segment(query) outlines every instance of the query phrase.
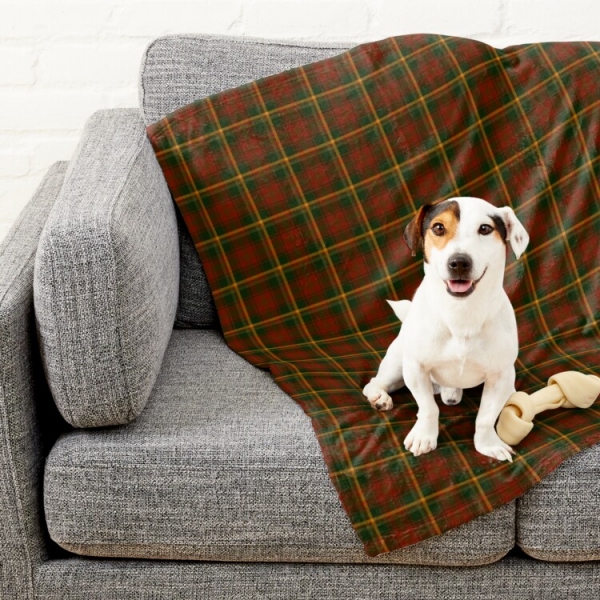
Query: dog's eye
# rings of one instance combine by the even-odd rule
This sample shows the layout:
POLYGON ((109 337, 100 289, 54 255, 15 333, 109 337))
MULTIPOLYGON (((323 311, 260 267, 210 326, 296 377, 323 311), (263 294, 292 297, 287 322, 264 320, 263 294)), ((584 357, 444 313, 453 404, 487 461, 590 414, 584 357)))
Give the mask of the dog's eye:
POLYGON ((445 232, 445 228, 443 224, 441 223, 435 223, 431 228, 432 232, 437 236, 443 236, 445 232))
POLYGON ((482 224, 479 229, 479 234, 484 235, 488 235, 492 233, 494 229, 493 228, 493 227, 487 224, 482 224))

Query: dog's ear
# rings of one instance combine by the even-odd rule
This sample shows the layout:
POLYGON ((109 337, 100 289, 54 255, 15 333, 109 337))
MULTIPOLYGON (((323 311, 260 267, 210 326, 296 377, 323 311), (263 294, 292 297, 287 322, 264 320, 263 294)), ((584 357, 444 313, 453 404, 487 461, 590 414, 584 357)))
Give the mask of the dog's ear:
POLYGON ((507 206, 499 209, 506 227, 506 240, 510 245, 517 259, 519 258, 526 248, 529 242, 529 235, 521 223, 517 218, 512 208, 507 206))
POLYGON ((435 205, 433 204, 423 204, 418 210, 414 217, 405 228, 403 237, 411 252, 412 256, 416 256, 417 251, 420 247, 423 239, 423 233, 422 228, 424 219, 429 210, 435 205))

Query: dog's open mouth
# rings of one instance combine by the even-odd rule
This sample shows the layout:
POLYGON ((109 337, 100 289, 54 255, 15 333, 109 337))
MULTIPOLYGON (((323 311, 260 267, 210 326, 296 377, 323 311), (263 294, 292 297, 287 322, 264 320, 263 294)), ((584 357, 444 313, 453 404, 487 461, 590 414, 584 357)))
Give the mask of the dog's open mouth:
POLYGON ((460 279, 456 280, 449 280, 446 282, 448 291, 453 295, 458 296, 464 296, 470 294, 474 289, 474 282, 471 280, 463 280, 460 279))
POLYGON ((486 273, 487 266, 480 278, 476 280, 466 279, 447 280, 446 283, 448 293, 455 297, 465 297, 470 295, 474 291, 476 286, 486 273))

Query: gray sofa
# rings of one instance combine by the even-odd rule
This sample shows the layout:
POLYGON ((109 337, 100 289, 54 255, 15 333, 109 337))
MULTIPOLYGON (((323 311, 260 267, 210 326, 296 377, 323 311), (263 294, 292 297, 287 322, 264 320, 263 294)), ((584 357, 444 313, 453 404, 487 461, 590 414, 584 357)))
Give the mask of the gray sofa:
POLYGON ((5 598, 75 599, 158 598, 511 598, 599 598, 600 590, 600 447, 589 448, 570 459, 516 502, 424 543, 373 558, 366 557, 329 479, 308 417, 264 373, 230 351, 224 342, 202 268, 188 233, 180 224, 144 130, 146 125, 194 99, 282 70, 331 56, 346 48, 195 36, 158 38, 146 51, 140 77, 141 109, 103 111, 90 118, 72 161, 54 164, 0 247, 0 597, 5 598))

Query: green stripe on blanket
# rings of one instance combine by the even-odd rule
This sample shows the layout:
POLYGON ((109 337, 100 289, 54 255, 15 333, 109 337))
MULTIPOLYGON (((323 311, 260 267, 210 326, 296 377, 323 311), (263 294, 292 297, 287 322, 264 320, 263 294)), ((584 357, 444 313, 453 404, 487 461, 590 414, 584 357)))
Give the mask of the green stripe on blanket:
POLYGON ((148 128, 155 151, 205 268, 228 345, 255 365, 269 369, 276 381, 310 416, 332 479, 367 553, 373 555, 412 544, 468 521, 518 497, 572 454, 600 440, 600 410, 557 410, 541 415, 532 433, 520 445, 512 465, 477 454, 472 443, 480 389, 470 391, 459 407, 441 406, 438 450, 417 458, 405 451, 401 443, 415 421, 417 405, 405 388, 394 395, 395 409, 383 414, 372 409, 361 393, 400 326, 384 299, 410 298, 421 280, 421 266, 402 242, 402 231, 419 205, 450 196, 479 196, 497 205, 511 205, 532 237, 524 259, 508 262, 505 285, 516 312, 520 338, 517 389, 536 390, 554 373, 565 370, 589 372, 600 363, 600 243, 600 43, 533 44, 499 50, 471 40, 418 34, 362 45, 344 54, 209 97, 183 108, 148 128))

